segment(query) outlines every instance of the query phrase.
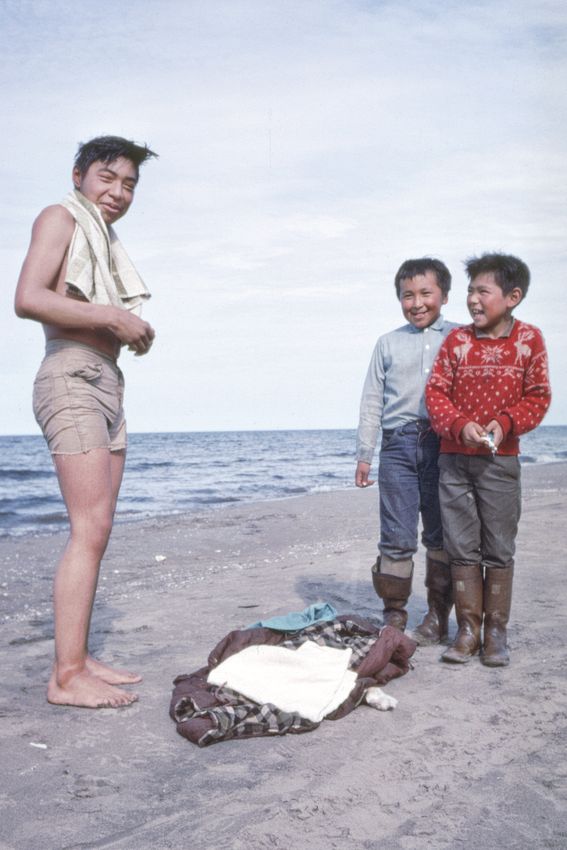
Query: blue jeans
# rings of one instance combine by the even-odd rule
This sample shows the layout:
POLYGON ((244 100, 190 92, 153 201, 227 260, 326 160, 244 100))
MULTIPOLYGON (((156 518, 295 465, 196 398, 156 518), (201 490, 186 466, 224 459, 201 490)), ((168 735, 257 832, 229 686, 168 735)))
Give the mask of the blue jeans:
POLYGON ((380 552, 394 560, 409 560, 418 549, 418 526, 420 513, 423 525, 422 542, 427 549, 443 549, 443 541, 438 489, 439 475, 438 464, 439 440, 426 420, 418 420, 404 425, 397 429, 383 431, 379 462, 378 480, 380 501, 380 552))

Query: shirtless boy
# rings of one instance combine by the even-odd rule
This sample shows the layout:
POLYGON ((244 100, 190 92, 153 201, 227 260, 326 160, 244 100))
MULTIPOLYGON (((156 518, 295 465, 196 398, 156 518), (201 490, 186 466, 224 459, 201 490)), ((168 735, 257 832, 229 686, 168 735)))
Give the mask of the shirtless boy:
POLYGON ((116 362, 123 344, 139 356, 150 351, 155 330, 136 313, 149 294, 116 238, 111 226, 126 214, 133 200, 141 164, 157 154, 120 137, 104 136, 80 145, 72 172, 73 190, 61 203, 44 208, 33 225, 31 242, 16 289, 15 309, 18 316, 42 323, 46 338, 46 354, 34 383, 34 412, 50 449, 70 522, 70 536, 56 572, 54 584, 55 658, 46 696, 51 703, 87 707, 121 707, 137 700, 137 695, 117 686, 142 681, 140 676, 107 666, 88 654, 88 636, 100 565, 110 536, 126 453, 126 428, 122 406, 123 378, 116 362))

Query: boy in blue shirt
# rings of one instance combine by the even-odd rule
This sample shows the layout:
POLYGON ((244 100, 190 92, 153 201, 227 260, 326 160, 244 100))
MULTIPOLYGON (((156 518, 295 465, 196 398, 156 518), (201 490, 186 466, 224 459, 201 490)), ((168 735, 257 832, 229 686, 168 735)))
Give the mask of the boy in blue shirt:
POLYGON ((407 324, 380 337, 374 350, 363 389, 357 438, 357 464, 355 482, 358 487, 367 487, 374 483, 369 476, 378 436, 382 430, 378 477, 380 504, 380 528, 379 555, 372 569, 373 586, 384 605, 383 622, 404 631, 407 623, 407 603, 411 592, 414 555, 418 547, 418 526, 420 514, 423 525, 422 542, 427 551, 425 584, 427 588, 428 612, 415 633, 420 643, 438 643, 446 640, 452 600, 451 576, 447 557, 444 551, 438 493, 438 465, 439 439, 430 426, 424 398, 425 385, 440 346, 451 329, 457 325, 443 320, 440 309, 447 303, 451 282, 450 272, 440 260, 427 257, 403 262, 395 277, 395 287, 407 324))

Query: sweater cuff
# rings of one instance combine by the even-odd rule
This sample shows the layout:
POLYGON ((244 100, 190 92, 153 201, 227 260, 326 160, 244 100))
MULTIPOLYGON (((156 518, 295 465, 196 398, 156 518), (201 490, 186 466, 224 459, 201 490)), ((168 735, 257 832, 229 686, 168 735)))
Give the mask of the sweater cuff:
POLYGON ((503 432, 504 440, 513 430, 513 421, 511 416, 508 413, 504 412, 499 415, 495 417, 503 432))
POLYGON ((460 444, 463 443, 460 436, 463 429, 469 420, 465 417, 458 417, 451 425, 449 430, 451 435, 456 442, 460 444))

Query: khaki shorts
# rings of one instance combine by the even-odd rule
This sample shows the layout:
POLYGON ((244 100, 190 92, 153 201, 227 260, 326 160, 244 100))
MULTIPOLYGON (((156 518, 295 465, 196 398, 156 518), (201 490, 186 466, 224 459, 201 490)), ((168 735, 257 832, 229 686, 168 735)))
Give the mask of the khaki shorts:
POLYGON ((52 454, 79 454, 101 447, 115 451, 126 449, 126 426, 123 407, 124 378, 115 361, 90 346, 66 340, 52 340, 47 342, 46 353, 35 380, 33 394, 33 412, 52 454))

